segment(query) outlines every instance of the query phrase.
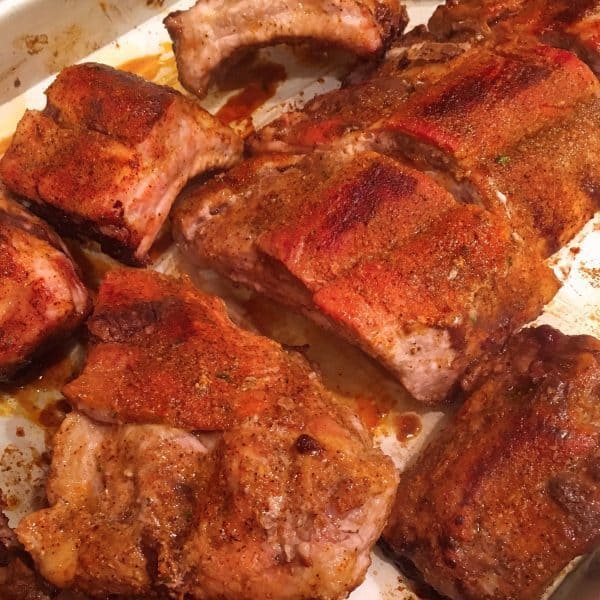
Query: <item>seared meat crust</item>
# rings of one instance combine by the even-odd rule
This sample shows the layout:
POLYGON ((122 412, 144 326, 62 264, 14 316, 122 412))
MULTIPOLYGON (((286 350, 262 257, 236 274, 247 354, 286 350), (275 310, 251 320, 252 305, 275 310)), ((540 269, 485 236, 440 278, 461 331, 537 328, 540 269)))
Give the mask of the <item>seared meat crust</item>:
POLYGON ((506 36, 517 35, 522 38, 527 35, 535 37, 546 43, 571 50, 592 68, 596 74, 600 74, 600 2, 596 0, 449 0, 435 11, 428 24, 429 29, 437 39, 469 39, 473 37, 506 36))
POLYGON ((537 245, 543 256, 549 256, 568 241, 591 217, 599 206, 594 181, 598 166, 598 113, 600 84, 590 70, 571 53, 546 46, 528 44, 522 47, 507 46, 481 47, 449 75, 413 94, 395 114, 373 126, 374 138, 384 151, 410 160, 420 168, 433 171, 440 182, 463 200, 483 206, 493 212, 509 217, 512 227, 528 245, 537 245))
POLYGON ((376 56, 405 26, 408 20, 405 8, 395 0, 310 0, 303 2, 292 0, 199 0, 195 6, 186 11, 174 12, 165 19, 165 24, 173 40, 180 81, 185 88, 199 96, 204 96, 216 68, 249 48, 286 42, 304 42, 308 39, 345 48, 361 56, 376 56))
POLYGON ((273 396, 296 397, 312 386, 309 382, 311 371, 301 355, 285 353, 277 343, 239 328, 229 321, 223 301, 198 291, 190 282, 161 277, 152 272, 132 270, 118 270, 109 273, 102 282, 94 312, 87 324, 91 337, 90 349, 83 372, 63 389, 63 393, 74 406, 100 421, 123 423, 160 423, 192 430, 224 430, 252 415, 260 414, 269 407, 273 396))
POLYGON ((535 250, 527 251, 502 218, 476 207, 460 205, 430 177, 377 153, 348 154, 333 152, 307 156, 270 155, 250 160, 198 189, 180 203, 174 214, 175 235, 191 258, 301 311, 356 344, 387 366, 417 399, 437 403, 447 396, 468 364, 490 346, 503 341, 510 332, 537 315, 556 290, 556 281, 535 250))
POLYGON ((105 340, 93 348, 83 377, 65 390, 70 398, 76 388, 80 406, 97 416, 102 407, 114 407, 117 420, 143 424, 97 424, 78 412, 69 414, 56 436, 47 494, 50 507, 24 518, 16 532, 44 577, 60 588, 79 590, 98 598, 113 594, 199 599, 340 599, 361 582, 370 562, 370 551, 383 529, 396 490, 397 476, 391 461, 372 446, 371 439, 357 417, 330 397, 301 356, 285 353, 278 344, 234 327, 226 318, 223 304, 192 289, 191 285, 148 271, 124 271, 109 275, 90 329, 105 340), (190 430, 221 428, 221 432, 192 433, 169 426, 181 425, 190 430), (138 373, 144 356, 150 366, 138 373), (195 380, 185 379, 195 371, 195 380))
POLYGON ((189 178, 201 172, 231 166, 240 158, 241 142, 231 130, 173 89, 153 84, 133 75, 98 64, 84 64, 70 67, 62 71, 47 91, 48 103, 44 112, 28 111, 20 122, 11 145, 0 162, 0 177, 12 191, 31 200, 33 208, 64 230, 97 239, 106 251, 127 263, 139 265, 148 262, 148 251, 167 218, 172 202, 189 178))
POLYGON ((503 354, 487 365, 487 375, 481 379, 455 417, 402 476, 399 495, 383 538, 397 556, 411 560, 426 580, 441 593, 455 600, 537 600, 571 559, 591 551, 600 540, 600 341, 590 337, 568 337, 548 326, 522 331, 509 342, 503 354))
POLYGON ((91 306, 87 291, 64 243, 48 225, 27 211, 0 190, 0 380, 5 380, 29 362, 33 354, 43 350, 56 341, 69 335, 86 317, 91 306))
POLYGON ((351 80, 340 89, 318 96, 308 102, 301 110, 286 112, 251 136, 247 141, 247 147, 255 154, 262 152, 282 152, 303 153, 318 149, 327 149, 337 146, 370 146, 369 136, 364 134, 373 124, 387 116, 391 116, 416 90, 439 79, 458 67, 463 60, 468 60, 469 44, 435 42, 424 32, 417 30, 408 34, 393 44, 380 65, 366 74, 351 74, 351 80))

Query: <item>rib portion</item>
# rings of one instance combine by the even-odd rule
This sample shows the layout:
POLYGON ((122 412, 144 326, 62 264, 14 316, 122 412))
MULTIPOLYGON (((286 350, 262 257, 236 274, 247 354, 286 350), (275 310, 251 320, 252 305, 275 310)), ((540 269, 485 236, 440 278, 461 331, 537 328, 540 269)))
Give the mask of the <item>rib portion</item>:
POLYGON ((0 177, 12 191, 31 200, 35 209, 60 227, 99 240, 105 251, 126 262, 139 265, 148 262, 147 253, 165 221, 175 197, 189 178, 204 171, 229 167, 239 159, 242 144, 230 129, 219 124, 213 117, 172 89, 147 82, 133 75, 95 64, 83 64, 64 69, 47 91, 48 103, 44 112, 28 111, 20 122, 10 147, 0 162, 0 177))
POLYGON ((62 241, 47 225, 0 192, 0 381, 5 380, 30 361, 32 355, 72 332, 83 321, 89 310, 90 304, 87 291, 79 277, 78 271, 62 241))
POLYGON ((284 152, 305 153, 316 149, 331 148, 337 146, 370 146, 370 139, 366 131, 379 120, 393 115, 411 94, 423 86, 436 81, 456 68, 469 54, 470 45, 466 43, 435 42, 427 33, 417 28, 393 44, 380 65, 372 71, 357 77, 356 72, 343 88, 315 97, 300 110, 285 113, 251 136, 246 144, 253 153, 268 152, 284 152))
POLYGON ((571 114, 577 104, 595 97, 600 89, 598 81, 585 65, 569 52, 540 45, 501 46, 483 47, 449 75, 413 94, 390 119, 384 119, 385 126, 397 132, 414 138, 432 147, 432 151, 439 154, 438 160, 447 162, 452 160, 465 170, 481 158, 495 158, 506 147, 571 114))
POLYGON ((377 153, 336 153, 318 153, 309 157, 278 155, 261 157, 245 163, 197 190, 174 212, 175 235, 191 258, 301 311, 353 342, 387 366, 416 398, 426 402, 440 402, 450 393, 467 366, 488 348, 504 340, 509 333, 538 314, 556 290, 556 282, 534 249, 527 253, 504 219, 473 206, 462 206, 428 176, 377 153))
POLYGON ((428 583, 449 598, 460 600, 538 599, 570 560, 591 551, 600 540, 600 406, 597 399, 600 382, 600 342, 590 337, 568 337, 548 327, 525 330, 510 341, 503 355, 488 365, 489 376, 480 382, 452 421, 401 479, 401 491, 383 537, 397 556, 412 561, 428 583))
POLYGON ((66 391, 70 398, 76 387, 80 406, 98 416, 99 406, 116 407, 117 418, 129 424, 100 424, 79 413, 70 413, 56 436, 47 494, 50 507, 23 519, 16 532, 44 577, 59 588, 78 589, 98 598, 113 594, 204 599, 342 599, 361 582, 370 562, 370 551, 382 531, 396 491, 397 477, 392 462, 372 446, 371 439, 356 416, 331 398, 300 355, 287 354, 275 343, 235 328, 227 319, 221 302, 207 298, 187 284, 147 271, 125 271, 110 275, 91 326, 97 336, 104 329, 111 338, 92 348, 83 377, 66 391), (220 428, 219 432, 192 433, 171 427, 173 423, 191 430, 220 428), (149 365, 137 372, 144 358, 149 365))
POLYGON ((539 244, 541 253, 549 255, 565 243, 591 217, 598 206, 598 196, 594 191, 594 174, 598 169, 598 82, 589 69, 572 54, 545 46, 534 45, 519 49, 503 46, 481 49, 457 71, 412 95, 392 117, 383 120, 373 128, 375 139, 386 152, 407 157, 421 168, 434 171, 440 181, 462 199, 479 204, 497 213, 508 213, 513 229, 530 244, 539 244))
POLYGON ((466 0, 452 1, 437 8, 429 22, 429 29, 439 39, 464 39, 473 36, 488 36, 492 34, 531 35, 547 43, 573 51, 598 74, 600 70, 600 2, 596 0, 535 0, 531 1, 519 0, 488 0, 482 1, 466 0))
POLYGON ((224 303, 219 299, 201 293, 188 282, 165 278, 148 271, 119 270, 108 273, 101 286, 94 312, 87 324, 91 337, 91 345, 84 370, 78 378, 66 385, 63 392, 73 405, 100 421, 124 423, 160 423, 188 429, 223 430, 252 415, 261 413, 278 396, 294 398, 310 387, 310 368, 298 355, 285 353, 278 344, 234 325, 227 316, 224 303))
POLYGON ((164 21, 173 41, 180 81, 185 88, 199 96, 204 96, 216 68, 225 61, 250 48, 286 42, 302 42, 308 39, 345 48, 361 56, 376 56, 405 26, 408 20, 405 9, 395 0, 312 0, 300 3, 293 0, 200 0, 191 9, 170 14, 164 21))

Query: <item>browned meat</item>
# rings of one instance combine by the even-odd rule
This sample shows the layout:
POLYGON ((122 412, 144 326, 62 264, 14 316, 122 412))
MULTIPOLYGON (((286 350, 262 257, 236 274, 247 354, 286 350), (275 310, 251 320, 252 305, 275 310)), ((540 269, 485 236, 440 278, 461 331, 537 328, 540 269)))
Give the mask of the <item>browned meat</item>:
POLYGON ((438 39, 467 39, 472 36, 488 36, 493 33, 503 35, 532 35, 547 43, 572 50, 580 56, 596 73, 600 73, 600 2, 596 0, 450 0, 436 10, 429 23, 429 28, 438 39))
POLYGON ((600 404, 597 397, 600 386, 600 341, 587 337, 568 337, 548 327, 523 331, 509 343, 504 354, 488 365, 489 376, 481 381, 449 424, 402 477, 395 508, 383 537, 397 555, 411 560, 429 584, 448 597, 457 600, 537 600, 565 566, 574 558, 590 551, 600 540, 600 404))
POLYGON ((303 2, 291 0, 200 0, 190 10, 174 12, 165 19, 165 24, 173 41, 180 81, 185 88, 199 96, 204 96, 216 68, 225 61, 250 48, 284 42, 303 42, 310 39, 343 47, 361 56, 376 56, 405 26, 408 19, 404 7, 396 0, 310 0, 303 2))
POLYGON ((188 429, 217 430, 226 429, 251 415, 258 414, 270 405, 274 396, 296 397, 302 395, 309 384, 311 370, 299 355, 285 353, 277 343, 237 327, 228 319, 223 301, 200 292, 187 282, 162 278, 151 272, 135 270, 119 270, 109 273, 103 280, 94 312, 87 325, 92 337, 92 343, 84 370, 78 378, 65 386, 64 394, 71 403, 97 420, 124 423, 160 423, 188 429))
POLYGON ((589 69, 572 54, 545 46, 534 45, 516 50, 512 47, 482 48, 456 71, 412 95, 392 117, 384 119, 374 127, 377 143, 388 152, 406 156, 421 168, 435 171, 442 183, 462 198, 503 214, 508 212, 514 229, 530 243, 540 243, 542 252, 547 256, 566 242, 593 214, 598 205, 595 177, 600 139, 598 135, 598 95, 600 85, 589 69))
MULTIPOLYGON (((151 597, 161 593, 171 598, 208 599, 340 599, 361 582, 370 561, 370 551, 382 531, 396 490, 397 476, 391 461, 373 447, 369 436, 356 416, 333 401, 301 356, 287 354, 273 342, 234 328, 225 318, 223 305, 191 290, 190 286, 149 271, 126 271, 111 275, 92 327, 110 329, 117 340, 103 344, 105 354, 112 350, 114 364, 105 363, 103 383, 89 390, 83 401, 95 410, 114 401, 111 386, 124 391, 122 382, 141 362, 142 342, 156 336, 160 342, 146 345, 145 356, 149 364, 137 377, 127 413, 117 406, 121 418, 144 422, 163 420, 164 424, 101 425, 76 412, 65 419, 54 441, 53 459, 47 493, 50 507, 25 518, 17 527, 18 538, 32 555, 42 575, 58 587, 78 589, 98 598, 111 593, 151 597), (170 427, 170 423, 184 424, 188 429, 221 425, 221 407, 230 402, 228 423, 217 433, 191 433, 170 427), (184 379, 195 369, 196 378, 185 382, 187 397, 179 395, 184 379), (219 389, 219 403, 202 400, 219 389), (180 352, 178 363, 173 362, 168 352, 180 352), (180 380, 170 371, 175 367, 182 371, 180 380), (158 387, 165 396, 155 405, 158 387), (235 391, 235 385, 260 391, 235 391), (129 345, 118 336, 131 336, 129 345), (125 366, 126 353, 133 361, 125 366), (197 336, 195 349, 190 337, 197 336)), ((88 369, 101 370, 93 352, 88 369)))
POLYGON ((433 82, 455 69, 468 55, 469 44, 433 42, 427 34, 417 29, 397 41, 386 55, 384 60, 373 72, 361 74, 359 82, 355 72, 348 83, 340 89, 315 97, 300 110, 285 113, 251 136, 247 143, 251 152, 308 152, 316 148, 329 148, 338 145, 343 147, 369 145, 370 141, 365 131, 382 118, 392 116, 411 94, 423 86, 433 82))
MULTIPOLYGON (((9 526, 8 518, 0 510, 0 567, 6 566, 10 561, 13 554, 20 546, 13 530, 9 526)), ((2 494, 0 490, 0 500, 3 500, 2 494)))
MULTIPOLYGON (((0 597, 4 600, 50 600, 56 598, 57 595, 56 590, 45 582, 30 568, 20 558, 15 558, 6 566, 0 567, 0 597)), ((67 600, 66 596, 65 598, 59 600, 67 600)), ((75 600, 75 596, 74 598, 68 600, 75 600)))
POLYGON ((26 364, 33 355, 70 333, 81 323, 89 311, 90 303, 86 289, 79 278, 78 272, 64 244, 49 226, 29 213, 0 190, 0 380, 4 380, 26 364))
POLYGON ((428 176, 376 153, 319 153, 308 157, 282 155, 264 156, 247 162, 202 187, 181 203, 174 216, 175 234, 187 253, 195 260, 299 310, 353 342, 387 366, 416 398, 430 403, 445 399, 469 363, 535 315, 556 291, 556 282, 534 250, 526 252, 504 221, 476 207, 460 205, 428 176))
POLYGON ((133 75, 96 64, 84 64, 65 69, 47 91, 48 104, 44 112, 28 111, 19 124, 11 145, 0 163, 0 176, 11 190, 31 200, 35 209, 71 234, 75 232, 98 239, 106 251, 129 263, 142 264, 148 261, 147 253, 165 221, 174 198, 190 177, 204 171, 231 166, 240 157, 241 143, 230 129, 223 126, 194 103, 172 89, 147 82, 133 75))
MULTIPOLYGON (((509 215, 513 230, 530 245, 536 244, 544 256, 550 255, 569 240, 591 217, 600 204, 595 173, 599 170, 600 137, 598 133, 599 83, 586 66, 570 53, 534 43, 495 45, 491 43, 477 46, 450 60, 435 60, 424 67, 421 59, 400 67, 389 59, 366 81, 315 99, 303 111, 286 114, 258 133, 250 144, 254 151, 307 151, 316 147, 335 147, 353 151, 370 147, 393 156, 408 159, 417 167, 430 173, 457 197, 502 215, 509 215)), ((405 48, 409 54, 433 46, 430 41, 405 48)))

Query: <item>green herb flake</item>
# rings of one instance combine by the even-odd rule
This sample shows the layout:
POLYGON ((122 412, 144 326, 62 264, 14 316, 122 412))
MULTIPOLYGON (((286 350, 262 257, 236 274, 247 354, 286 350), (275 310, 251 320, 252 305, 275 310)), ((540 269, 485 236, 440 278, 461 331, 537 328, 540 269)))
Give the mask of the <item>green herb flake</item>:
POLYGON ((496 158, 496 163, 502 166, 506 166, 510 163, 511 159, 510 157, 505 155, 501 155, 496 158))

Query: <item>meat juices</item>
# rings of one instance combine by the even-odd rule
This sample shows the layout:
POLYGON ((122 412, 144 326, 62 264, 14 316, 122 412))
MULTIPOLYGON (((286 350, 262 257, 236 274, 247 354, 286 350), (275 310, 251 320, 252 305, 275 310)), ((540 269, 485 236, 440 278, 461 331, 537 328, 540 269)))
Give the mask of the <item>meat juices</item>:
POLYGON ((245 50, 285 42, 305 42, 309 40, 343 47, 360 56, 377 56, 405 26, 408 20, 404 7, 395 0, 336 0, 299 2, 292 0, 200 0, 191 9, 171 13, 164 21, 173 41, 180 81, 185 88, 201 97, 205 94, 216 69, 225 61, 232 61, 245 50))
POLYGON ((0 176, 10 190, 29 199, 33 207, 61 229, 96 239, 106 252, 130 264, 141 265, 148 262, 148 251, 166 221, 172 202, 189 178, 205 171, 229 167, 240 158, 242 144, 235 134, 190 100, 170 88, 156 85, 131 74, 92 63, 65 68, 46 92, 48 102, 44 111, 27 111, 18 126, 11 145, 0 162, 0 176))
POLYGON ((186 284, 148 271, 122 271, 109 274, 92 328, 97 335, 103 327, 113 340, 100 342, 106 357, 112 352, 115 364, 102 363, 92 349, 86 369, 104 373, 104 383, 88 387, 78 401, 96 411, 101 402, 111 407, 111 382, 117 390, 112 395, 131 393, 129 409, 116 417, 142 423, 121 425, 100 424, 75 411, 65 419, 54 441, 53 459, 47 491, 50 507, 25 518, 17 528, 18 536, 42 573, 52 584, 91 593, 150 596, 159 594, 196 599, 215 598, 340 599, 361 582, 370 562, 370 551, 383 529, 396 490, 397 476, 391 461, 372 446, 370 437, 356 416, 332 399, 301 356, 287 353, 274 342, 227 324, 224 305, 186 284), (160 371, 152 377, 140 377, 127 371, 126 359, 141 360, 143 338, 158 340, 146 348, 146 359, 160 371), (228 390, 233 393, 228 422, 223 422, 218 408, 211 423, 211 404, 202 400, 219 392, 221 405, 227 404, 228 390), (170 385, 173 381, 181 383, 172 396, 165 395, 162 405, 156 403, 155 385, 170 385), (172 345, 182 352, 176 364, 168 355, 172 345), (248 354, 240 353, 235 334, 248 344, 248 354), (219 424, 220 432, 188 432, 203 426, 213 430, 219 424), (194 342, 197 349, 187 365, 187 350, 194 342), (173 428, 170 423, 183 424, 188 431, 173 428), (195 369, 196 382, 186 377, 195 369), (123 386, 128 377, 136 386, 123 386), (186 386, 187 398, 179 393, 186 386))
POLYGON ((412 562, 430 585, 453 600, 537 600, 573 558, 588 553, 600 542, 600 341, 587 336, 569 337, 545 325, 536 329, 525 329, 509 342, 504 353, 487 365, 488 376, 482 378, 454 418, 401 477, 400 490, 384 539, 396 555, 412 562))
POLYGON ((357 345, 386 366, 418 400, 434 404, 447 399, 467 367, 536 315, 557 290, 557 282, 534 248, 530 251, 514 236, 505 219, 473 206, 461 205, 430 177, 394 160, 372 152, 350 154, 339 151, 308 156, 268 155, 247 161, 189 194, 173 212, 174 233, 186 253, 195 261, 289 305, 357 345))
POLYGON ((90 302, 87 291, 65 245, 51 228, 0 191, 0 381, 4 381, 29 362, 33 355, 43 350, 53 342, 67 336, 80 325, 90 310, 90 302))

